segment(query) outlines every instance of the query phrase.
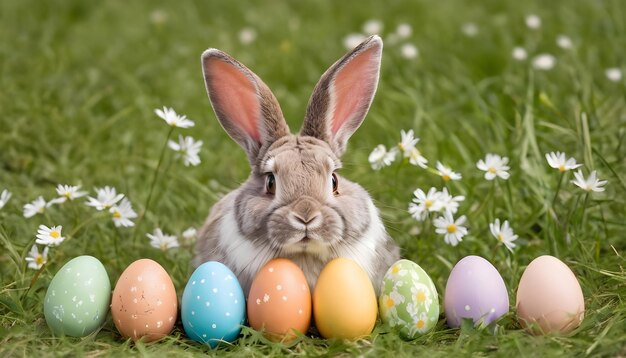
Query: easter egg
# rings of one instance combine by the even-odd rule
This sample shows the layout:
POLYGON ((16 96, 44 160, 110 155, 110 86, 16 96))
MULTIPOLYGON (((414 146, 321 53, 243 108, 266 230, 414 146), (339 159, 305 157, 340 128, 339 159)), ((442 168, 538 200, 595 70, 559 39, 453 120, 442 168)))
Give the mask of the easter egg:
POLYGON ((326 338, 356 339, 370 334, 374 327, 378 311, 376 295, 372 284, 366 272, 355 261, 345 258, 336 258, 328 263, 321 272, 314 290, 313 299, 313 307, 315 323, 321 335, 326 338))
POLYGON ((553 256, 545 255, 534 259, 527 267, 523 273, 518 286, 516 301, 517 314, 521 324, 535 334, 556 333, 567 333, 579 326, 583 319, 585 310, 584 299, 581 287, 574 274, 567 265, 553 256))
POLYGON ((114 289, 111 304, 111 311, 114 324, 122 336, 136 341, 142 338, 146 342, 157 340, 169 334, 175 323, 177 316, 177 297, 174 285, 169 275, 161 265, 151 259, 141 259, 134 262, 125 269, 120 276, 114 289))
POLYGON ((184 290, 181 303, 181 317, 186 334, 193 340, 207 344, 213 347, 217 346, 221 340, 231 342, 237 338, 245 321, 245 298, 241 287, 234 273, 220 262, 210 261, 198 267, 191 276, 184 290))
POLYGON ((108 275, 104 267, 99 260, 91 256, 79 256, 66 263, 56 274, 50 283, 44 299, 44 313, 47 324, 55 335, 64 335, 82 337, 90 334, 98 329, 106 319, 111 296, 111 288, 108 275))
POLYGON ((311 293, 304 274, 296 264, 288 259, 278 258, 269 261, 257 274, 252 283, 248 297, 247 307, 248 311, 248 319, 250 326, 256 330, 263 331, 267 337, 273 340, 291 340, 297 337, 296 332, 305 334, 309 327, 311 315, 311 293))
POLYGON ((383 322, 397 328, 402 336, 410 339, 415 338, 419 335, 427 332, 435 326, 438 320, 439 312, 439 301, 437 291, 432 280, 420 266, 411 261, 403 259, 393 264, 384 275, 379 301, 379 311, 383 322))
POLYGON ((467 256, 459 261, 453 268, 448 279, 445 292, 444 303, 447 322, 450 327, 460 327, 463 318, 471 318, 475 325, 484 324, 489 324, 508 312, 509 302, 507 288, 500 274, 492 264, 480 256, 467 256))

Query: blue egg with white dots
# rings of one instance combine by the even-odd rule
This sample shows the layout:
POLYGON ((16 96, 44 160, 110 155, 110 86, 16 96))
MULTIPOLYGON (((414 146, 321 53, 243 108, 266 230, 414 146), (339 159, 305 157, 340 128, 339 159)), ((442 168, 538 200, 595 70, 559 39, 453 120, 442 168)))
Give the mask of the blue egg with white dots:
POLYGON ((181 305, 181 317, 185 332, 190 339, 215 347, 222 341, 232 342, 237 338, 246 319, 245 310, 246 305, 243 291, 234 273, 227 267, 220 262, 210 261, 201 265, 194 271, 186 285, 183 293, 181 305))

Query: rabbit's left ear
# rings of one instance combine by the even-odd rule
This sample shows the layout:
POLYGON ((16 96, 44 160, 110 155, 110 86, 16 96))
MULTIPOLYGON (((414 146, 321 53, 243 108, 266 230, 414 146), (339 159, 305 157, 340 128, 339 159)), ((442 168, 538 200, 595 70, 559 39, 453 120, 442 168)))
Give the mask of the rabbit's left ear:
POLYGON ((349 137, 356 131, 363 121, 368 111, 374 96, 378 82, 383 44, 381 38, 377 36, 372 36, 366 40, 338 61, 325 72, 316 86, 310 99, 300 134, 304 136, 312 136, 328 142, 338 156, 344 153, 349 137))

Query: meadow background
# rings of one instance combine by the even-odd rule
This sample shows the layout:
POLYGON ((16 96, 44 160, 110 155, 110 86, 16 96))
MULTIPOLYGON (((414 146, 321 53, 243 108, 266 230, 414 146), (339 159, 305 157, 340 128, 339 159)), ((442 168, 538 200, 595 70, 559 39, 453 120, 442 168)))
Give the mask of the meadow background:
POLYGON ((182 356, 196 354, 247 356, 278 355, 411 355, 585 356, 626 356, 625 196, 626 192, 626 81, 608 79, 605 69, 626 67, 626 7, 622 1, 304 1, 300 2, 212 1, 147 2, 27 1, 0 1, 0 191, 6 189, 13 195, 0 212, 0 356, 86 355, 90 356, 130 354, 182 356), (443 314, 435 330, 413 341, 404 341, 380 323, 370 338, 351 343, 307 338, 288 346, 268 342, 247 328, 239 341, 213 350, 187 339, 179 323, 168 338, 150 345, 122 340, 109 318, 100 332, 81 339, 52 337, 43 317, 43 297, 54 274, 68 259, 85 254, 96 256, 106 267, 113 287, 121 272, 134 260, 146 257, 157 260, 172 275, 179 297, 191 272, 192 243, 180 236, 187 227, 199 228, 214 202, 246 179, 249 171, 244 153, 220 128, 207 99, 200 67, 200 55, 207 47, 217 47, 236 57, 260 76, 275 93, 293 132, 299 128, 310 93, 323 71, 345 53, 344 39, 371 19, 380 20, 385 45, 379 89, 365 123, 351 139, 341 174, 362 184, 375 199, 389 232, 402 247, 402 254, 424 268, 434 280, 442 303, 445 284, 453 264, 466 255, 482 255, 497 267, 507 284, 512 310, 500 320, 495 332, 468 327, 448 329, 443 314), (514 315, 516 286, 525 267, 534 257, 554 252, 576 273, 584 293, 587 313, 581 326, 569 335, 533 337, 521 329, 514 315), (93 187, 113 186, 126 195, 138 213, 142 212, 169 128, 152 111, 169 105, 195 121, 196 127, 173 131, 203 141, 199 167, 187 167, 166 150, 149 210, 136 228, 116 228, 110 219, 85 206, 82 199, 49 207, 44 214, 25 219, 21 208, 41 195, 52 200, 57 184, 80 185, 93 196, 93 187), (446 245, 430 224, 415 221, 406 211, 415 189, 443 188, 441 178, 421 168, 397 162, 377 172, 369 166, 368 155, 378 143, 392 146, 400 141, 400 130, 414 129, 420 150, 432 166, 439 159, 464 177, 447 185, 452 193, 466 197, 458 212, 468 216, 469 233, 457 247, 446 245), (591 193, 583 209, 584 192, 570 183, 574 173, 568 172, 553 206, 559 172, 548 166, 543 154, 561 150, 608 182, 604 193, 591 193), (68 241, 50 250, 48 262, 39 276, 24 261, 40 225, 63 225, 65 234, 76 231, 68 241), (475 163, 491 152, 510 158, 509 180, 486 181, 475 163), (511 254, 491 236, 488 225, 496 217, 510 222, 519 239, 511 254), (151 247, 145 234, 157 227, 180 238, 181 248, 163 251, 151 247), (550 71, 533 68, 533 56, 547 52, 557 59, 550 71), (392 35, 402 22, 411 25, 413 34, 394 43, 392 35), (541 27, 533 30, 524 23, 530 13, 541 17, 541 27), (514 46, 525 47, 529 58, 519 61, 511 56, 514 46), (561 33, 571 38, 572 48, 560 48, 555 41, 561 33), (410 59, 401 47, 412 43, 419 52, 410 59))

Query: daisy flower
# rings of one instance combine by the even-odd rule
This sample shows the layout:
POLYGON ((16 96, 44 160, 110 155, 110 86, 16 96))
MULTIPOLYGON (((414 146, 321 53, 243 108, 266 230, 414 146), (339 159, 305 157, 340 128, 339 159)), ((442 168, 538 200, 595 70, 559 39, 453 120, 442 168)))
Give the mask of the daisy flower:
POLYGON ((113 187, 106 186, 103 188, 94 188, 97 194, 97 198, 88 197, 88 201, 85 205, 94 207, 99 211, 110 208, 123 198, 125 196, 122 194, 117 194, 116 189, 113 187))
POLYGON ((369 35, 373 35, 380 34, 383 28, 383 23, 379 20, 375 19, 371 19, 364 23, 362 27, 362 31, 366 34, 369 35))
POLYGON ((525 22, 528 28, 533 29, 537 29, 541 27, 541 21, 540 17, 534 14, 530 14, 525 18, 525 22))
POLYGON ((25 259, 28 263, 28 268, 37 270, 41 268, 47 262, 47 258, 49 249, 46 245, 44 248, 42 253, 39 252, 37 245, 33 245, 28 255, 25 259))
POLYGON ((413 59, 419 56, 419 52, 418 48, 415 45, 410 43, 406 43, 400 48, 400 52, 403 58, 408 59, 413 59))
POLYGON ((414 132, 412 129, 407 131, 401 130, 401 141, 396 145, 405 158, 410 157, 412 150, 418 142, 419 138, 414 138, 414 132))
POLYGON ((409 157, 409 162, 411 165, 418 166, 422 168, 426 169, 427 167, 428 160, 424 157, 423 157, 421 153, 417 148, 413 148, 409 157))
POLYGON ((448 167, 443 165, 441 162, 437 161, 436 166, 438 173, 442 178, 445 182, 447 182, 451 180, 460 180, 462 177, 460 173, 457 173, 453 171, 448 167))
POLYGON ((507 220, 505 220, 500 226, 500 220, 495 218, 495 222, 489 224, 490 230, 492 234, 499 242, 503 243, 508 250, 512 252, 516 245, 514 242, 518 237, 518 235, 515 235, 507 220))
POLYGON ((492 180, 498 177, 505 180, 509 178, 510 174, 507 172, 510 168, 507 164, 509 159, 496 154, 487 154, 484 160, 480 159, 477 163, 477 168, 481 170, 485 171, 484 179, 488 180, 492 180))
POLYGON ((168 145, 173 151, 179 152, 179 156, 183 158, 184 164, 186 166, 192 165, 193 166, 197 166, 201 162, 198 154, 203 143, 202 141, 195 141, 192 137, 188 136, 184 137, 181 135, 179 135, 179 142, 177 143, 171 140, 168 141, 168 145))
POLYGON ((448 212, 444 212, 444 215, 435 219, 433 222, 436 228, 436 233, 444 235, 444 241, 452 246, 456 246, 468 232, 467 228, 462 225, 466 222, 466 218, 464 215, 454 221, 452 214, 448 212))
POLYGON ((595 170, 591 172, 589 178, 585 179, 583 175, 581 170, 576 171, 578 172, 574 172, 575 180, 570 181, 575 185, 588 192, 594 191, 595 192, 602 192, 606 189, 603 186, 609 182, 605 180, 599 180, 597 177, 597 173, 595 170))
POLYGON ((57 246, 62 243, 66 239, 61 235, 62 226, 54 226, 50 228, 44 225, 40 225, 38 231, 37 238, 35 242, 38 244, 48 246, 57 246))
POLYGON ((399 38, 407 38, 411 36, 412 34, 412 28, 410 24, 406 23, 402 23, 397 26, 396 31, 397 32, 395 32, 399 38))
POLYGON ((471 22, 469 23, 465 23, 462 27, 462 32, 468 37, 475 37, 478 33, 479 32, 478 28, 476 24, 471 22))
POLYGON ((150 241, 150 245, 163 251, 167 251, 168 249, 173 248, 180 247, 176 236, 164 234, 160 228, 156 228, 152 234, 146 234, 150 241))
POLYGON ((577 164, 575 159, 573 158, 566 159, 565 153, 561 152, 553 152, 545 154, 546 159, 550 167, 557 169, 562 173, 569 170, 578 168, 583 164, 577 164))
POLYGON ((196 237, 197 233, 197 231, 195 228, 191 227, 182 232, 183 239, 184 238, 188 240, 196 237))
POLYGON ((81 186, 77 186, 63 185, 59 184, 56 189, 57 194, 61 197, 55 199, 54 198, 55 202, 62 203, 68 200, 73 200, 77 198, 85 196, 88 192, 80 191, 81 186))
POLYGON ((369 161, 373 170, 379 170, 384 167, 390 165, 395 159, 397 152, 396 150, 387 151, 384 145, 380 144, 372 151, 368 158, 368 162, 369 161))
POLYGON ((533 58, 532 65, 535 69, 540 70, 545 70, 543 71, 551 70, 556 64, 556 59, 553 55, 549 54, 541 54, 539 55, 538 55, 533 58))
POLYGON ((9 191, 5 189, 2 192, 0 195, 0 209, 2 209, 7 203, 10 199, 12 195, 9 191))
POLYGON ((348 50, 351 50, 368 38, 364 35, 359 33, 351 33, 346 36, 343 40, 344 47, 348 50))
POLYGON ((112 213, 114 223, 116 227, 131 227, 135 224, 130 220, 137 217, 137 213, 133 210, 130 202, 127 198, 123 198, 120 204, 112 206, 109 210, 110 213, 112 213))
POLYGON ((560 48, 565 49, 571 49, 573 45, 572 41, 568 36, 564 35, 558 35, 556 41, 557 44, 560 48))
POLYGON ((426 285, 419 283, 415 283, 411 287, 411 292, 413 303, 416 305, 420 305, 426 308, 430 306, 432 302, 432 298, 429 293, 428 287, 426 285))
POLYGON ((518 61, 522 61, 526 60, 528 56, 526 50, 522 47, 517 46, 519 47, 514 47, 511 53, 512 58, 518 61))
POLYGON ((46 208, 54 203, 47 203, 42 196, 40 196, 32 202, 24 205, 23 210, 23 214, 25 218, 29 218, 35 215, 44 213, 46 208))
POLYGON ((240 43, 244 45, 248 45, 252 43, 256 40, 257 35, 256 31, 252 28, 246 27, 248 28, 244 28, 239 32, 238 36, 240 43))
POLYGON ((410 309, 415 312, 409 312, 409 307, 414 305, 407 305, 407 311, 411 316, 413 320, 411 327, 409 330, 409 335, 413 336, 417 333, 425 333, 428 328, 427 324, 428 320, 427 313, 422 311, 418 313, 417 307, 411 307, 410 309))
POLYGON ((433 186, 428 192, 429 193, 424 193, 421 189, 417 189, 413 192, 414 196, 408 210, 414 219, 421 221, 425 220, 430 212, 436 212, 440 211, 442 207, 442 203, 439 199, 440 193, 433 186))
POLYGON ((605 70, 605 75, 609 80, 613 82, 617 82, 621 80, 622 78, 622 71, 618 68, 609 68, 605 70))
POLYGON ((452 214, 456 213, 461 202, 465 200, 464 196, 453 196, 449 194, 447 188, 443 188, 443 191, 439 193, 439 201, 442 208, 446 211, 452 214))
POLYGON ((188 119, 185 115, 178 115, 173 109, 164 106, 163 110, 159 109, 155 109, 155 114, 167 122, 171 127, 186 128, 192 127, 196 124, 192 120, 188 119))

